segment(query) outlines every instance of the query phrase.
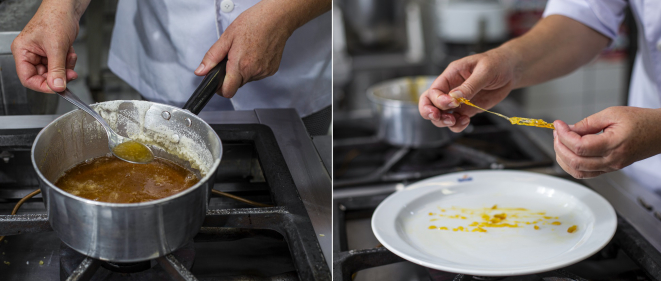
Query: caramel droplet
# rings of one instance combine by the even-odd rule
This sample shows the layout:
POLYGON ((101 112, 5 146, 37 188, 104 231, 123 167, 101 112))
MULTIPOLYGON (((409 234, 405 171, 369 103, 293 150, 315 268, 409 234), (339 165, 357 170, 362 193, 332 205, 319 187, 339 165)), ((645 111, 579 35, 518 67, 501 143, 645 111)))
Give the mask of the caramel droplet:
POLYGON ((567 231, 569 233, 574 233, 577 229, 577 225, 572 225, 574 226, 569 227, 567 231))

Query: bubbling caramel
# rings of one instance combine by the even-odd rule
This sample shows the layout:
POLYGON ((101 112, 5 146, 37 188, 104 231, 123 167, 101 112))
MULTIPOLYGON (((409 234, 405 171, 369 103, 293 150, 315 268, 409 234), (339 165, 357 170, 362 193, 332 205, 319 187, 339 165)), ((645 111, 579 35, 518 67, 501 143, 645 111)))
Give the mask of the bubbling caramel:
POLYGON ((105 156, 89 160, 79 164, 69 170, 55 182, 56 186, 65 191, 74 195, 88 199, 97 201, 115 203, 134 203, 150 201, 168 197, 185 190, 196 184, 199 180, 194 173, 178 165, 171 161, 160 158, 156 158, 148 164, 135 164, 124 161, 113 156, 105 156))

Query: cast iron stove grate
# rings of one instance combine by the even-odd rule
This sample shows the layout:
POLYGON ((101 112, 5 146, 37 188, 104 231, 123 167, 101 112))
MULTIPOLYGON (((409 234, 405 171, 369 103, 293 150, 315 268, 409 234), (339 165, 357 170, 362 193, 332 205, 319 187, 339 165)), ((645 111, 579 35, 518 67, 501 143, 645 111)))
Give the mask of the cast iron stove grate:
MULTIPOLYGON (((168 276, 176 280, 330 280, 331 276, 309 217, 286 164, 273 132, 268 126, 260 124, 222 124, 212 126, 223 142, 225 150, 214 188, 256 201, 274 205, 274 207, 250 208, 225 198, 212 198, 202 228, 192 243, 170 254, 142 264, 116 264, 99 261, 79 254, 62 244, 59 254, 53 251, 49 257, 43 257, 47 262, 60 256, 60 274, 63 280, 115 280, 113 276, 121 276, 120 280, 153 280, 145 276, 168 276), (241 272, 229 277, 209 277, 207 273, 212 270, 219 243, 230 248, 235 255, 256 262, 267 261, 267 266, 284 272, 265 277, 251 272, 241 272), (192 263, 206 265, 203 276, 198 279, 190 271, 192 263), (257 250, 237 249, 234 245, 238 241, 247 241, 242 245, 265 245, 257 250), (231 181, 238 178, 246 178, 246 175, 254 175, 243 181, 231 181), (264 258, 275 254, 275 261, 264 258), (201 258, 204 253, 207 258, 201 258)), ((30 186, 33 191, 38 184, 30 163, 29 154, 31 144, 40 129, 6 130, 0 132, 0 150, 10 150, 12 157, 0 170, 0 181, 4 181, 0 194, 0 204, 13 205, 16 201, 2 200, 25 191, 25 186, 30 186)), ((36 213, 11 216, 0 215, 0 235, 21 235, 7 236, 7 240, 20 241, 38 247, 46 248, 61 244, 52 231, 40 199, 31 199, 23 208, 36 209, 36 213)), ((10 254, 12 244, 4 244, 0 248, 10 254)), ((216 262, 227 264, 239 263, 230 258, 216 262)), ((12 271, 4 267, 0 274, 7 273, 12 271)), ((22 249, 12 249, 14 254, 22 249)))
MULTIPOLYGON (((602 280, 661 280, 661 254, 646 240, 625 220, 618 215, 618 224, 616 234, 610 243, 598 253, 584 261, 568 267, 538 274, 497 278, 474 276, 444 272, 416 265, 416 272, 421 274, 410 280, 423 280, 438 281, 453 280, 460 281, 477 280, 530 281, 537 280, 552 281, 578 281, 595 279, 602 280)), ((356 273, 365 269, 376 268, 402 262, 408 262, 379 245, 373 248, 361 249, 348 249, 348 238, 347 221, 357 219, 370 219, 374 210, 390 193, 378 194, 334 199, 333 224, 333 252, 333 270, 334 280, 341 281, 350 281, 356 279, 356 273)))

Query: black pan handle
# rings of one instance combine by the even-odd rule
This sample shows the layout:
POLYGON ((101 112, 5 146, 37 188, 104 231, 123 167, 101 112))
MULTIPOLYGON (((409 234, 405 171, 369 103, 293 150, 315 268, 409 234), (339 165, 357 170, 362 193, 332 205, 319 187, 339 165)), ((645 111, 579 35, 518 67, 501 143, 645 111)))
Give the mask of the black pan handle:
POLYGON ((186 103, 183 108, 196 115, 202 110, 217 91, 222 86, 226 73, 227 57, 218 64, 207 74, 186 103))

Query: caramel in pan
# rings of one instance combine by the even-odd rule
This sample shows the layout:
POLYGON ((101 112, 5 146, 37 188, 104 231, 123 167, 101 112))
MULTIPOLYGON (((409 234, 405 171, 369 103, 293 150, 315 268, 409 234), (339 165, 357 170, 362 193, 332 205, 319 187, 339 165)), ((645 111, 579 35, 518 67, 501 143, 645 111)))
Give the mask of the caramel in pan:
POLYGON ((192 172, 168 160, 157 158, 147 164, 135 164, 123 161, 113 156, 109 157, 105 156, 83 162, 69 170, 60 178, 56 181, 55 185, 65 191, 77 196, 97 201, 116 203, 135 203, 149 201, 167 197, 183 191, 196 184, 199 180, 192 172))

